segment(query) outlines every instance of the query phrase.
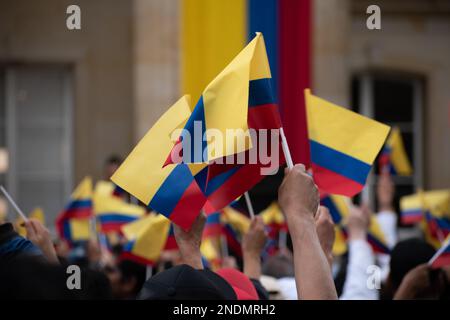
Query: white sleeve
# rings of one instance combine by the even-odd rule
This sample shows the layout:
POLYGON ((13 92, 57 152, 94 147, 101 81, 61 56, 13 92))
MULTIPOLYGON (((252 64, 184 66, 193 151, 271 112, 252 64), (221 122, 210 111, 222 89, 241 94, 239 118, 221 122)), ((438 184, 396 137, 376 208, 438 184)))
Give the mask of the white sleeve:
POLYGON ((376 218, 384 234, 389 248, 393 248, 395 245, 397 241, 397 216, 395 212, 389 211, 380 211, 376 216, 376 218))
MULTIPOLYGON (((397 217, 395 212, 389 211, 381 211, 375 216, 385 236, 388 247, 391 249, 396 245, 397 241, 397 217)), ((390 255, 386 254, 378 254, 377 259, 381 268, 381 276, 383 283, 387 278, 389 274, 390 255)))
POLYGON ((378 290, 369 288, 367 284, 368 275, 367 272, 369 266, 375 264, 375 256, 369 243, 365 240, 352 240, 348 242, 349 254, 349 258, 347 267, 346 278, 341 296, 340 297, 341 300, 378 300, 378 290))

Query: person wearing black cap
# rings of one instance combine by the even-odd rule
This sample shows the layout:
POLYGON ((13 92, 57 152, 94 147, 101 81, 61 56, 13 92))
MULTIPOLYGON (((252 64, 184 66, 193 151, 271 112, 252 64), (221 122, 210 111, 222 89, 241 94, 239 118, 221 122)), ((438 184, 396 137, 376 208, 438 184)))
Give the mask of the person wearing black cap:
POLYGON ((147 280, 144 285, 137 298, 140 300, 200 300, 217 300, 258 299, 258 295, 250 279, 238 270, 223 269, 216 273, 203 268, 200 250, 201 237, 206 219, 203 213, 200 213, 188 232, 174 225, 174 230, 175 236, 183 262, 182 264, 159 273, 147 280))

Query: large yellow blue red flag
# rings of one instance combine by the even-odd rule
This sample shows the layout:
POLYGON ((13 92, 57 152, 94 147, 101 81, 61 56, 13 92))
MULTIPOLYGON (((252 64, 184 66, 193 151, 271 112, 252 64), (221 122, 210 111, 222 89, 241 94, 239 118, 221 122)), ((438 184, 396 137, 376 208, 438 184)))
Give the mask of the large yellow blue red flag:
POLYGON ((390 127, 327 101, 311 94, 310 90, 306 89, 305 94, 307 113, 308 132, 309 136, 312 168, 314 180, 320 189, 325 193, 345 195, 350 197, 360 192, 364 186, 374 160, 384 143, 389 132, 390 127))
POLYGON ((69 242, 75 242, 89 239, 91 232, 91 219, 93 211, 92 209, 93 205, 92 201, 93 191, 92 179, 89 177, 85 177, 80 183, 72 194, 69 202, 64 209, 58 216, 56 220, 56 228, 61 239, 65 239, 69 242))
POLYGON ((380 172, 387 172, 394 175, 406 176, 410 176, 412 173, 412 168, 404 146, 400 131, 398 127, 394 127, 391 131, 384 147, 381 153, 379 158, 380 172))
POLYGON ((205 196, 194 178, 192 169, 186 164, 170 165, 164 166, 165 161, 174 144, 170 137, 175 130, 183 127, 191 113, 188 95, 180 99, 167 111, 161 117, 137 145, 114 174, 111 179, 115 184, 134 196, 155 211, 162 214, 184 229, 188 229, 199 213, 206 200, 205 196))
POLYGON ((123 225, 121 229, 123 233, 128 241, 124 247, 124 251, 122 254, 122 258, 131 260, 148 265, 154 265, 157 261, 166 243, 170 225, 170 221, 162 215, 150 214, 136 221, 123 225))
POLYGON ((248 112, 249 106, 256 105, 263 99, 267 99, 264 88, 269 87, 271 75, 262 33, 257 33, 256 37, 207 85, 186 124, 179 141, 182 145, 182 158, 173 159, 179 152, 178 148, 175 154, 171 151, 167 163, 183 162, 188 163, 194 163, 209 162, 213 160, 246 151, 251 147, 251 140, 247 137, 248 121, 248 112), (217 136, 222 137, 222 143, 218 143, 217 136), (229 134, 230 130, 237 134, 232 136, 229 134), (255 94, 257 91, 260 95, 255 94))
POLYGON ((111 195, 94 194, 94 213, 100 225, 101 232, 119 231, 121 226, 124 224, 129 223, 143 217, 146 212, 145 208, 140 206, 127 203, 123 201, 119 198, 111 195))

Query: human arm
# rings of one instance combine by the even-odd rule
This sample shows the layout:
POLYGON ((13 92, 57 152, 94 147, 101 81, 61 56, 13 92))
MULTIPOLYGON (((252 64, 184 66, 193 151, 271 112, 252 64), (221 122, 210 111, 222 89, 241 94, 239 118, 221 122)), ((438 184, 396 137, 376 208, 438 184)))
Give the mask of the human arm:
POLYGON ((294 267, 297 291, 299 299, 337 299, 337 295, 328 261, 321 247, 316 228, 314 216, 319 206, 319 193, 311 177, 306 173, 303 165, 296 165, 294 168, 286 170, 284 179, 279 189, 279 204, 286 218, 291 236, 294 252, 294 267))

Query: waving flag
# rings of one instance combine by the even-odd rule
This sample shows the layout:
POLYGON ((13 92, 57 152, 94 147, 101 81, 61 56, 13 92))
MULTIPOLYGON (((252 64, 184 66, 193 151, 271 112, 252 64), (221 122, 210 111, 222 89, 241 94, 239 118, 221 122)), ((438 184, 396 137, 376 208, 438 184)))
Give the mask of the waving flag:
POLYGON ((430 260, 428 264, 431 268, 435 269, 450 265, 450 234, 445 241, 439 249, 435 254, 430 260))
MULTIPOLYGON (((198 163, 207 162, 248 150, 251 146, 251 141, 245 138, 248 127, 248 107, 253 105, 266 104, 266 95, 257 95, 257 100, 253 100, 254 96, 249 91, 260 91, 264 94, 264 87, 268 85, 271 75, 262 34, 258 33, 254 39, 239 53, 205 89, 185 126, 179 141, 182 145, 183 163, 198 163), (215 144, 215 135, 225 137, 222 145, 215 144), (238 134, 231 138, 228 133, 231 129, 238 134), (237 144, 235 139, 242 142, 237 144)), ((170 155, 166 163, 174 163, 174 158, 170 155)))
POLYGON ((79 241, 88 240, 91 233, 91 219, 93 211, 92 194, 93 196, 92 178, 87 177, 82 180, 73 193, 69 202, 63 212, 59 214, 56 220, 56 228, 61 239, 64 239, 71 243, 79 241))
POLYGON ((240 212, 236 210, 231 206, 229 206, 225 208, 224 207, 222 215, 222 219, 225 223, 229 224, 238 232, 242 235, 245 234, 249 230, 250 226, 250 220, 247 216, 240 212))
POLYGON ((168 232, 168 236, 164 247, 164 250, 178 250, 178 247, 174 233, 174 227, 172 223, 171 222, 170 227, 168 232))
POLYGON ((310 143, 312 168, 315 182, 323 192, 328 193, 345 195, 350 197, 360 192, 364 186, 374 160, 383 145, 389 131, 389 126, 365 117, 315 96, 307 89, 305 95, 307 110, 307 118, 310 143))
POLYGON ((214 237, 218 237, 222 234, 222 229, 221 212, 216 212, 208 215, 207 215, 205 224, 203 232, 203 237, 205 238, 214 237))
POLYGON ((136 205, 126 203, 120 199, 111 195, 107 196, 96 194, 94 196, 94 212, 99 223, 102 232, 120 231, 120 227, 124 224, 129 223, 143 217, 147 211, 143 208, 136 205))
POLYGON ((396 127, 391 130, 391 132, 389 136, 379 158, 380 172, 388 172, 393 175, 408 176, 412 175, 412 168, 410 162, 406 153, 399 128, 396 127))
POLYGON ((144 203, 150 208, 157 212, 162 214, 184 229, 189 229, 195 219, 206 202, 206 198, 194 178, 196 166, 191 167, 185 164, 171 165, 164 166, 165 161, 174 144, 170 137, 173 131, 184 126, 190 114, 189 98, 185 95, 173 105, 156 123, 132 151, 111 178, 114 183, 144 203))
MULTIPOLYGON (((215 160, 196 174, 196 180, 208 199, 204 209, 207 214, 219 211, 228 205, 261 180, 267 173, 263 174, 265 168, 272 165, 260 156, 266 154, 270 161, 276 157, 276 166, 271 167, 272 173, 276 172, 279 166, 283 164, 285 160, 280 151, 278 131, 273 129, 278 129, 282 126, 277 104, 272 92, 270 68, 267 57, 263 36, 259 33, 231 64, 240 62, 250 64, 249 69, 250 74, 247 78, 245 100, 246 125, 241 130, 252 129, 256 134, 256 138, 251 136, 250 132, 245 132, 245 143, 238 144, 232 153, 229 141, 225 141, 226 151, 215 148, 214 155, 202 161, 215 160), (278 149, 272 150, 271 140, 276 140, 278 149), (247 56, 250 49, 252 57, 249 61, 247 56), (245 55, 247 63, 242 62, 245 55), (251 153, 256 150, 256 157, 251 153), (264 140, 263 135, 269 136, 264 140)), ((216 129, 206 118, 206 128, 216 129)), ((224 134, 226 129, 231 129, 235 127, 224 127, 218 131, 224 134)), ((194 110, 193 115, 184 129, 189 127, 192 119, 196 111, 194 110)), ((197 147, 197 151, 207 149, 205 143, 202 148, 197 147)), ((174 153, 171 153, 167 163, 171 161, 174 153)), ((227 67, 218 78, 226 74, 227 67)), ((185 157, 185 149, 183 145, 182 152, 185 157)), ((193 131, 189 128, 190 137, 193 131)), ((225 78, 221 84, 226 84, 225 78)), ((242 136, 237 136, 238 142, 242 136)), ((227 84, 231 87, 236 84, 227 84)), ((234 102, 232 98, 228 103, 234 102)), ((221 122, 226 123, 226 118, 221 122)))
POLYGON ((405 224, 411 224, 419 222, 424 222, 426 219, 426 211, 429 211, 431 216, 439 218, 450 218, 450 190, 442 189, 443 190, 422 191, 411 195, 405 196, 400 199, 401 221, 405 224))
MULTIPOLYGON (((348 203, 349 199, 343 196, 335 195, 328 195, 321 198, 321 204, 328 208, 335 224, 336 224, 335 230, 337 230, 334 251, 341 253, 344 251, 342 241, 343 239, 347 240, 348 236, 347 228, 345 224, 345 219, 350 213, 350 209, 348 203)), ((372 215, 370 218, 370 223, 367 235, 367 241, 368 241, 375 253, 383 253, 387 254, 390 253, 390 249, 386 242, 384 234, 376 218, 372 215)))
POLYGON ((148 265, 154 265, 158 259, 165 245, 170 226, 170 222, 164 216, 160 215, 151 214, 133 222, 125 225, 120 228, 128 241, 124 247, 124 251, 122 254, 122 258, 131 260, 148 265))
POLYGON ((264 223, 268 230, 268 235, 270 239, 278 240, 278 236, 280 231, 288 231, 287 225, 285 221, 284 216, 277 202, 272 202, 268 207, 259 214, 262 218, 264 223))
POLYGON ((422 229, 425 235, 425 239, 436 248, 440 247, 444 240, 450 233, 450 190, 434 190, 436 191, 423 192, 419 192, 418 196, 421 202, 421 206, 424 213, 424 218, 422 222, 422 229))
POLYGON ((414 195, 410 195, 400 198, 401 223, 407 225, 414 224, 422 221, 423 217, 423 212, 422 203, 420 199, 419 195, 415 194, 414 195))

